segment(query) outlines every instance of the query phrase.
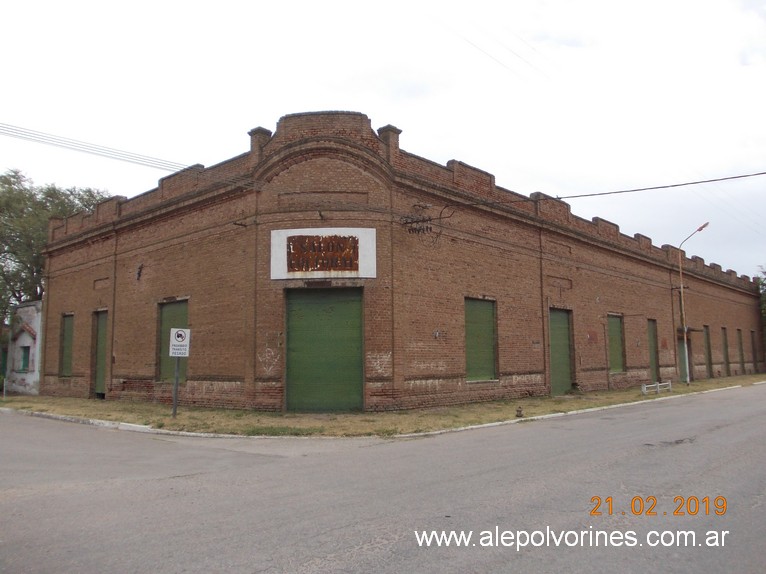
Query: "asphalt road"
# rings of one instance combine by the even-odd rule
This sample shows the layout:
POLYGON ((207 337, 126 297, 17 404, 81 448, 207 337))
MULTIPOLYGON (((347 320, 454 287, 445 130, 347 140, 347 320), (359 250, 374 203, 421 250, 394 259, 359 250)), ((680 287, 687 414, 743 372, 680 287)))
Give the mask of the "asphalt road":
POLYGON ((564 572, 762 573, 766 567, 766 384, 525 423, 411 439, 204 438, 146 434, 106 429, 0 412, 0 573, 230 572, 235 573, 405 573, 564 572), (467 546, 420 546, 414 532, 473 531, 467 546), (594 516, 595 497, 601 497, 600 516, 594 516))

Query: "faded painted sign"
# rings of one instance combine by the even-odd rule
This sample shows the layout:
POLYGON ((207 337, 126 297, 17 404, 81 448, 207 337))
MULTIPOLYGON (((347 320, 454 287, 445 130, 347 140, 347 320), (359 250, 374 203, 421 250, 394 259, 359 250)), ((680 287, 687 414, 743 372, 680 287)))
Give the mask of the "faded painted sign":
POLYGON ((271 279, 367 278, 376 278, 376 232, 374 228, 325 227, 315 228, 280 229, 271 231, 271 279))
POLYGON ((287 237, 286 245, 287 249, 287 272, 334 271, 359 271, 359 238, 355 236, 327 235, 294 235, 287 237))

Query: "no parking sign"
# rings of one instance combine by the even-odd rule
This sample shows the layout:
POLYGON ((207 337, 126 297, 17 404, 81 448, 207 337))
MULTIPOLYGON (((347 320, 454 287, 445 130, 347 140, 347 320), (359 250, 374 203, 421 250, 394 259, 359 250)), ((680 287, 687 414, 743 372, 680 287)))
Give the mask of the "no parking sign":
POLYGON ((170 331, 169 354, 170 357, 188 357, 189 355, 190 340, 191 336, 190 329, 171 328, 170 331))
POLYGON ((190 329, 174 328, 170 328, 169 357, 175 357, 175 373, 173 389, 173 403, 172 418, 176 417, 178 398, 179 374, 179 358, 189 356, 190 339, 191 337, 190 329))

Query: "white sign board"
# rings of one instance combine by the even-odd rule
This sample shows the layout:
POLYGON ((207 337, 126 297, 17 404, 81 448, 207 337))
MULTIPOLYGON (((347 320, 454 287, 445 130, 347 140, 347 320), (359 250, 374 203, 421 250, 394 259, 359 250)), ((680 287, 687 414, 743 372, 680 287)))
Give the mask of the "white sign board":
POLYGON ((189 357, 189 351, 191 334, 190 329, 171 328, 170 331, 169 354, 170 357, 189 357))

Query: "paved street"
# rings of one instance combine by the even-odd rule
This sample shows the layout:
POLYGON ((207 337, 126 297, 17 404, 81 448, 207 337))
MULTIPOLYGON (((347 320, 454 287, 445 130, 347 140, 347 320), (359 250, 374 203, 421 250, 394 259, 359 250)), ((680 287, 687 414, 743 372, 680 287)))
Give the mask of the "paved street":
POLYGON ((261 573, 358 572, 408 573, 563 572, 761 573, 766 562, 766 384, 539 421, 413 439, 229 438, 182 437, 120 431, 0 412, 0 573, 203 572, 261 573), (419 547, 415 532, 473 531, 467 547, 419 547), (622 545, 606 545, 599 531, 622 545), (695 546, 685 547, 691 536, 677 531, 694 532, 695 546), (525 534, 532 535, 526 546, 515 549, 525 534), (599 496, 601 517, 592 515, 599 496), (711 531, 719 544, 709 547, 711 531))

